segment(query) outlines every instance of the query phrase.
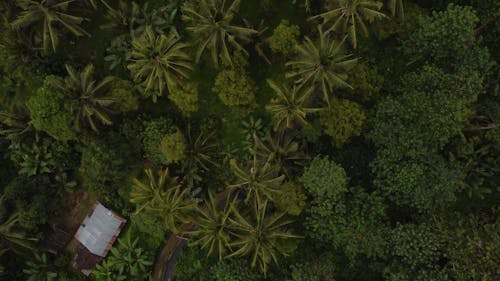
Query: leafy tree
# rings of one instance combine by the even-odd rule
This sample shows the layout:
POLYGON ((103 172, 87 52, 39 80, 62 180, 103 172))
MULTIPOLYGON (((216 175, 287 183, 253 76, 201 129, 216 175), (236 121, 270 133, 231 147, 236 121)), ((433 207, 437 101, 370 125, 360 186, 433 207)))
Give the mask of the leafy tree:
MULTIPOLYGON (((190 62, 190 57, 184 50, 188 44, 180 43, 180 39, 173 35, 157 35, 151 27, 147 27, 145 33, 140 37, 132 41, 132 54, 131 63, 127 66, 136 82, 141 83, 145 87, 145 91, 156 91, 161 96, 166 87, 170 92, 184 79, 188 78, 189 73, 193 68, 190 62)), ((156 101, 156 96, 153 96, 153 101, 156 101)))
POLYGON ((268 105, 266 105, 266 110, 272 114, 274 123, 274 131, 290 129, 297 125, 307 125, 306 116, 309 113, 317 112, 321 109, 307 107, 308 99, 313 91, 312 87, 302 94, 296 86, 291 89, 285 85, 281 86, 281 87, 276 84, 272 80, 268 79, 267 82, 270 87, 274 90, 276 97, 272 99, 268 105))
POLYGON ((234 240, 230 243, 230 247, 236 249, 227 257, 244 256, 250 255, 252 267, 258 264, 261 271, 267 273, 268 265, 272 262, 277 263, 280 254, 285 256, 289 254, 282 243, 287 240, 300 238, 284 228, 293 221, 283 219, 285 213, 268 215, 267 212, 268 201, 264 200, 261 205, 255 200, 252 206, 252 210, 254 214, 251 218, 247 218, 241 214, 234 204, 231 206, 234 217, 229 217, 230 225, 230 233, 234 236, 234 240))
POLYGON ((195 238, 191 245, 199 245, 201 249, 207 250, 207 257, 215 253, 221 261, 230 249, 230 236, 228 226, 229 228, 229 216, 231 215, 231 211, 229 207, 229 198, 225 199, 226 203, 222 209, 219 205, 222 203, 219 200, 215 199, 211 192, 209 195, 209 199, 205 201, 204 207, 197 207, 197 216, 195 216, 195 223, 197 227, 195 230, 189 233, 195 238))
POLYGON ((330 198, 333 200, 338 200, 347 190, 348 179, 344 169, 339 165, 325 157, 318 156, 313 159, 308 167, 304 169, 304 174, 300 177, 300 181, 304 186, 304 187, 309 193, 318 198, 330 198))
POLYGON ((336 0, 327 2, 327 12, 311 17, 310 20, 321 18, 323 20, 323 24, 331 24, 326 32, 336 31, 337 32, 348 35, 353 47, 357 49, 357 38, 359 32, 364 36, 368 36, 368 32, 367 23, 371 23, 377 19, 380 19, 386 17, 380 10, 383 6, 383 2, 368 0, 336 0))
POLYGON ((234 0, 230 3, 223 0, 202 0, 200 1, 186 1, 182 7, 182 18, 188 25, 187 29, 195 39, 198 46, 196 53, 196 62, 199 62, 202 54, 209 49, 214 66, 218 68, 220 63, 219 59, 219 55, 232 66, 231 50, 237 50, 247 53, 238 41, 245 43, 250 42, 252 36, 257 34, 257 31, 253 29, 239 26, 234 24, 233 21, 238 12, 241 0, 234 0))
POLYGON ((181 112, 187 116, 191 116, 194 113, 198 111, 199 105, 199 101, 198 86, 193 83, 187 83, 183 85, 174 89, 170 92, 168 97, 181 111, 181 112))
POLYGON ((330 102, 330 107, 326 110, 322 111, 320 115, 320 120, 326 134, 332 137, 333 140, 336 147, 342 147, 348 140, 354 136, 359 136, 366 116, 362 108, 359 104, 350 101, 346 99, 339 99, 333 98, 330 102))
POLYGON ((416 60, 427 60, 445 69, 450 69, 454 71, 466 69, 483 70, 488 66, 489 56, 488 51, 478 45, 478 41, 475 30, 479 19, 471 7, 461 6, 450 4, 445 11, 437 12, 433 12, 431 16, 422 19, 419 28, 403 43, 403 52, 416 60))
POLYGON ((168 230, 162 222, 162 218, 157 214, 153 211, 143 211, 138 214, 132 218, 132 223, 134 236, 141 237, 141 242, 149 249, 156 249, 160 247, 163 243, 167 237, 167 232, 168 230))
POLYGON ((440 258, 441 254, 442 240, 441 242, 438 234, 433 232, 428 226, 424 225, 405 224, 403 225, 399 225, 394 229, 393 229, 389 239, 392 250, 391 253, 395 259, 406 267, 413 269, 424 267, 434 267, 440 258))
POLYGON ((26 105, 30 113, 32 123, 35 129, 46 132, 48 134, 58 140, 65 141, 71 140, 76 138, 76 135, 72 127, 72 123, 74 122, 74 118, 71 112, 70 105, 66 103, 62 94, 51 91, 45 88, 39 88, 35 95, 29 98, 26 105))
POLYGON ((50 264, 45 253, 40 255, 35 253, 34 257, 35 257, 33 261, 25 262, 28 267, 27 269, 23 269, 23 273, 27 276, 27 281, 55 281, 58 276, 57 272, 53 272, 50 264))
POLYGON ((357 60, 350 57, 352 55, 345 54, 343 46, 345 39, 339 42, 335 41, 331 33, 325 32, 318 25, 319 37, 315 43, 307 35, 304 42, 296 47, 297 54, 295 58, 285 64, 289 68, 286 77, 294 79, 299 83, 301 87, 312 88, 314 90, 319 89, 323 95, 323 99, 329 103, 329 97, 334 87, 339 87, 350 88, 351 86, 346 82, 347 76, 346 72, 356 64, 357 60))
POLYGON ((229 68, 225 69, 218 73, 215 79, 214 85, 212 89, 213 92, 217 93, 221 101, 228 106, 249 106, 253 104, 255 99, 254 90, 255 92, 255 83, 243 68, 238 67, 233 69, 229 68))
POLYGON ((79 131, 83 122, 87 123, 93 131, 98 132, 98 130, 95 119, 106 125, 111 125, 112 121, 109 114, 115 101, 111 97, 107 96, 113 77, 108 76, 98 82, 93 79, 94 65, 87 65, 81 72, 77 72, 73 67, 66 65, 68 76, 64 79, 52 79, 46 80, 46 84, 51 88, 64 94, 71 99, 71 106, 75 119, 74 127, 79 131))
POLYGON ((186 147, 185 139, 183 135, 180 131, 175 131, 177 132, 167 135, 162 138, 160 145, 160 149, 163 154, 169 163, 174 163, 178 162, 182 160, 186 157, 185 153, 186 147))
POLYGON ((269 46, 273 52, 283 54, 285 57, 293 53, 295 49, 295 47, 298 43, 297 39, 300 34, 300 28, 296 25, 292 25, 286 20, 282 20, 279 25, 275 28, 271 37, 269 37, 269 46))
POLYGON ((427 66, 414 73, 407 74, 403 79, 398 91, 400 95, 383 99, 377 106, 369 137, 379 146, 393 150, 398 153, 414 157, 420 155, 440 149, 467 124, 467 120, 470 115, 470 104, 480 87, 477 80, 471 77, 472 81, 450 74, 445 73, 440 69, 433 67, 427 66))
POLYGON ((41 34, 37 34, 36 41, 41 41, 43 50, 47 52, 51 49, 55 52, 59 42, 59 38, 64 30, 68 31, 75 36, 91 36, 80 25, 85 19, 81 17, 75 16, 69 13, 71 1, 65 0, 16 0, 16 5, 22 9, 17 18, 11 22, 11 26, 15 29, 22 29, 30 27, 41 28, 41 34))
POLYGON ((268 162, 261 163, 254 154, 252 161, 245 166, 240 166, 235 159, 231 159, 230 163, 230 167, 237 179, 236 183, 228 186, 228 188, 242 188, 246 193, 245 202, 249 202, 252 199, 260 204, 255 206, 262 206, 262 203, 268 199, 273 199, 285 177, 284 175, 278 175, 278 167, 268 162))
POLYGON ((195 208, 195 203, 188 196, 187 189, 181 190, 181 186, 177 183, 177 178, 171 178, 167 169, 160 169, 158 172, 158 178, 155 178, 151 169, 144 169, 148 179, 146 183, 134 178, 134 188, 130 194, 130 202, 137 204, 138 208, 135 213, 137 214, 144 210, 149 210, 154 212, 161 216, 165 224, 169 230, 175 233, 179 232, 178 224, 187 221, 190 213, 195 208))

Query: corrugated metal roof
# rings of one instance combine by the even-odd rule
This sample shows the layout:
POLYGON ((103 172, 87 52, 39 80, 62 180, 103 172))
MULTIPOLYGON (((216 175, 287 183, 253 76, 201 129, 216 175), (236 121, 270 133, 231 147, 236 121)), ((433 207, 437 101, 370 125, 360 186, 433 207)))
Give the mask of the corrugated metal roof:
POLYGON ((101 257, 105 257, 122 228, 126 220, 104 207, 101 203, 97 202, 94 206, 93 211, 86 217, 74 237, 92 253, 101 257))

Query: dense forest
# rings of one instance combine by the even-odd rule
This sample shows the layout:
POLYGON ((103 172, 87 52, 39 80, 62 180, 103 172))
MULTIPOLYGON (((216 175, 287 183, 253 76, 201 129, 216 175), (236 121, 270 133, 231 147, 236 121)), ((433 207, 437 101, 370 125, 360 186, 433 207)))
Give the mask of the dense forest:
POLYGON ((328 281, 332 280, 443 281, 499 281, 500 277, 500 39, 500 0, 1 0, 0 41, 0 279, 11 281, 124 281, 328 281), (128 220, 109 253, 87 277, 71 264, 78 246, 72 241, 56 254, 49 253, 40 241, 55 225, 73 234, 96 200, 128 220), (185 241, 175 247, 173 255, 165 256, 170 241, 185 241))

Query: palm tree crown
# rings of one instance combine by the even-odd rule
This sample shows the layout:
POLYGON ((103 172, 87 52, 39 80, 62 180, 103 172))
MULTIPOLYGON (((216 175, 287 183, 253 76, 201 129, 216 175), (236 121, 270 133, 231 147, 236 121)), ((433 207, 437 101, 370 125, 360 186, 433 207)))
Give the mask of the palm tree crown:
POLYGON ((229 217, 231 233, 234 237, 234 241, 229 244, 236 250, 227 257, 251 255, 252 267, 258 263, 262 272, 266 273, 268 264, 273 261, 277 264, 277 258, 279 254, 285 255, 289 254, 282 248, 280 243, 288 239, 295 239, 300 237, 289 232, 285 227, 293 221, 284 219, 285 213, 267 215, 267 209, 268 203, 266 199, 260 206, 256 201, 252 209, 254 213, 250 219, 240 213, 233 203, 231 207, 234 216, 229 217))
POLYGON ((296 47, 298 54, 294 59, 285 64, 290 69, 286 74, 286 78, 291 78, 302 87, 312 88, 313 90, 320 89, 323 95, 323 100, 329 104, 329 95, 334 87, 344 87, 353 88, 345 81, 347 78, 347 71, 356 64, 357 60, 350 55, 345 53, 343 47, 345 39, 339 42, 335 41, 330 34, 322 31, 321 27, 318 26, 319 34, 319 38, 317 42, 313 42, 309 37, 305 37, 304 43, 296 47))
POLYGON ((202 0, 198 1, 188 1, 182 8, 183 15, 182 19, 189 23, 187 30, 191 32, 198 43, 198 49, 196 53, 196 60, 198 63, 202 55, 206 50, 210 50, 212 59, 215 66, 219 67, 219 53, 222 53, 222 57, 232 65, 231 54, 231 48, 246 52, 237 40, 244 42, 250 42, 252 36, 258 33, 256 30, 235 25, 232 22, 239 8, 241 0, 235 0, 230 4, 226 4, 227 0, 202 0))
POLYGON ((42 32, 41 36, 42 46, 44 51, 48 51, 52 46, 52 49, 55 53, 59 40, 60 32, 59 28, 63 27, 75 36, 91 36, 80 25, 84 20, 84 18, 68 14, 70 4, 76 0, 16 0, 17 5, 23 10, 11 24, 14 29, 26 28, 35 25, 40 26, 42 32))
POLYGON ((332 23, 327 32, 336 31, 344 34, 347 33, 354 48, 357 48, 357 35, 359 30, 363 36, 368 36, 368 30, 365 21, 370 23, 377 19, 386 17, 384 13, 379 12, 383 5, 382 2, 370 0, 335 0, 330 2, 329 9, 327 12, 314 16, 309 19, 313 20, 318 18, 322 18, 324 24, 332 23))
POLYGON ((142 182, 138 179, 134 179, 134 188, 130 194, 130 202, 137 204, 138 208, 136 214, 145 209, 152 211, 159 215, 163 218, 168 229, 175 233, 179 232, 178 224, 187 221, 189 214, 196 207, 196 203, 188 197, 188 189, 181 190, 181 186, 176 177, 170 177, 167 169, 160 169, 158 172, 158 178, 155 178, 152 170, 148 168, 144 170, 148 179, 147 183, 142 182))
POLYGON ((112 112, 111 107, 114 103, 114 99, 106 95, 111 83, 114 79, 112 76, 108 76, 98 82, 93 79, 94 65, 87 65, 81 72, 77 72, 73 67, 66 65, 68 76, 63 80, 52 80, 53 86, 69 96, 72 100, 72 110, 76 115, 75 122, 75 126, 78 131, 81 127, 81 123, 86 122, 93 131, 98 131, 95 119, 105 125, 111 125, 112 121, 109 115, 112 112))
POLYGON ((291 90, 287 85, 279 86, 269 79, 266 81, 276 94, 276 98, 275 96, 265 108, 272 114, 274 122, 274 131, 290 129, 296 124, 305 125, 307 124, 306 117, 307 114, 319 111, 321 109, 313 108, 308 108, 306 105, 309 97, 313 89, 309 88, 304 94, 299 93, 299 89, 294 86, 291 90))
POLYGON ((151 27, 147 27, 143 36, 132 41, 132 62, 127 66, 131 72, 135 81, 143 84, 146 91, 153 90, 159 92, 160 97, 166 87, 170 91, 180 83, 183 79, 188 78, 190 72, 193 68, 191 64, 189 55, 184 50, 188 44, 181 43, 175 35, 157 35, 151 27))

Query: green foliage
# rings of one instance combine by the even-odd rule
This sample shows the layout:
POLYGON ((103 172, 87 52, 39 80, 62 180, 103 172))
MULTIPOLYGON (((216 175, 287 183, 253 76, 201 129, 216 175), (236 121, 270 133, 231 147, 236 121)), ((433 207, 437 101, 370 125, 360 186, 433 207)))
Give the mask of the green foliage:
POLYGON ((109 115, 112 111, 112 107, 115 101, 108 96, 110 85, 114 78, 112 76, 108 76, 99 81, 93 80, 94 71, 95 69, 93 65, 89 64, 79 72, 69 65, 65 65, 68 75, 64 80, 57 77, 52 77, 46 78, 45 83, 49 88, 65 94, 66 98, 70 100, 72 112, 75 117, 74 126, 79 132, 82 127, 81 123, 86 123, 93 131, 98 132, 98 130, 95 119, 104 125, 111 125, 112 121, 109 115))
POLYGON ((74 118, 70 110, 69 106, 64 100, 63 95, 49 90, 45 88, 39 88, 36 94, 30 98, 28 100, 26 105, 30 112, 32 123, 35 129, 46 132, 48 134, 58 140, 64 141, 71 140, 76 138, 75 132, 72 127, 72 123, 74 122, 74 118))
POLYGON ((299 44, 297 40, 300 35, 300 28, 296 25, 291 25, 287 20, 282 20, 280 24, 275 28, 272 35, 269 39, 269 45, 272 51, 276 53, 280 53, 287 56, 293 53, 296 45, 299 44))
MULTIPOLYGON (((188 77, 189 73, 193 68, 190 62, 190 57, 184 50, 188 44, 180 43, 180 39, 173 35, 157 35, 151 27, 147 27, 145 33, 140 37, 132 41, 131 63, 127 66, 136 82, 141 84, 145 87, 145 92, 152 91, 156 91, 160 97, 166 87, 170 91, 188 77)), ((153 96, 153 101, 156 101, 156 96, 153 96)))
POLYGON ((194 113, 198 111, 199 106, 199 102, 198 87, 195 83, 186 83, 181 86, 174 89, 170 92, 168 97, 181 111, 184 115, 189 116, 194 113))
POLYGON ((163 223, 161 217, 151 211, 143 211, 138 214, 132 218, 132 223, 137 232, 136 236, 141 237, 141 243, 144 243, 148 248, 153 249, 157 249, 164 242, 167 237, 167 229, 163 223))
POLYGON ((347 190, 348 179, 344 169, 339 165, 325 157, 318 156, 312 160, 309 167, 305 168, 303 175, 300 177, 300 181, 304 186, 305 190, 316 198, 329 198, 333 201, 338 200, 347 190))
POLYGON ((255 83, 245 70, 241 68, 228 69, 221 70, 216 77, 212 91, 218 95, 223 104, 228 106, 243 107, 247 107, 254 104, 255 97, 254 93, 255 89, 255 83))
POLYGON ((271 262, 278 263, 278 255, 282 255, 286 256, 290 254, 290 250, 283 244, 288 240, 292 240, 300 237, 293 234, 284 227, 293 222, 284 218, 285 213, 267 214, 268 201, 266 199, 261 205, 255 200, 252 207, 253 214, 250 218, 246 217, 238 210, 234 204, 231 207, 234 216, 229 218, 230 226, 230 233, 234 236, 234 240, 229 244, 233 252, 226 257, 245 256, 250 256, 252 268, 258 264, 260 269, 264 274, 267 272, 268 266, 271 262))
POLYGON ((411 73, 405 76, 401 85, 398 90, 400 95, 383 99, 377 106, 375 115, 372 121, 372 129, 369 136, 377 145, 391 150, 398 154, 402 154, 414 157, 436 151, 441 148, 466 125, 471 112, 470 104, 477 93, 478 81, 473 77, 467 78, 475 80, 469 81, 455 75, 447 74, 435 67, 426 66, 416 73, 411 73))
POLYGON ((86 19, 70 14, 71 1, 61 0, 16 0, 16 5, 22 9, 15 20, 11 22, 11 26, 15 29, 24 29, 28 28, 41 29, 41 31, 36 31, 35 41, 41 44, 44 51, 48 52, 51 50, 55 52, 59 42, 59 38, 65 30, 76 36, 91 36, 79 25, 86 19))
POLYGON ((29 261, 25 264, 29 267, 27 269, 23 269, 23 272, 27 277, 26 281, 53 281, 57 280, 58 275, 56 272, 52 272, 53 268, 52 269, 50 265, 46 254, 44 253, 40 255, 35 252, 35 257, 33 261, 29 261))
POLYGON ((335 98, 330 101, 330 106, 327 110, 323 110, 320 116, 320 120, 326 134, 332 137, 333 140, 336 147, 342 147, 350 138, 360 135, 363 124, 366 117, 362 107, 358 104, 345 99, 337 99, 335 98))
POLYGON ((353 86, 353 89, 350 89, 349 92, 352 96, 353 99, 358 100, 363 103, 370 103, 376 101, 379 97, 381 89, 384 83, 384 77, 378 73, 376 69, 371 67, 365 63, 359 63, 351 69, 348 73, 347 83, 353 86))
POLYGON ((179 256, 177 260, 175 271, 175 280, 178 281, 211 281, 213 277, 208 269, 211 265, 203 252, 199 248, 195 247, 187 247, 181 251, 179 256))
POLYGON ((393 229, 390 237, 391 253, 397 261, 412 269, 415 269, 421 267, 433 267, 440 258, 440 249, 442 246, 442 241, 440 241, 439 236, 431 230, 428 226, 424 225, 405 224, 403 225, 399 225, 394 229, 393 229))
POLYGON ((79 171, 85 177, 87 186, 90 190, 106 194, 111 194, 119 188, 120 184, 127 173, 127 168, 125 160, 124 153, 120 148, 126 149, 123 144, 119 145, 115 142, 107 142, 97 139, 90 139, 85 145, 82 150, 81 161, 79 171))
POLYGON ((301 213, 306 206, 306 200, 307 198, 303 191, 301 186, 297 183, 293 182, 287 182, 280 187, 280 191, 278 195, 274 197, 274 202, 276 206, 279 210, 283 211, 290 215, 297 216, 301 213))
POLYGON ((327 32, 335 31, 339 33, 347 34, 353 47, 357 49, 357 37, 360 32, 362 36, 368 36, 368 32, 367 23, 371 24, 375 20, 384 18, 387 16, 381 12, 379 12, 383 5, 383 3, 378 1, 364 0, 339 0, 335 1, 327 1, 327 12, 311 17, 310 20, 321 18, 323 20, 323 24, 328 24, 327 32))
POLYGON ((137 110, 139 106, 139 97, 135 92, 133 83, 127 80, 115 78, 111 83, 110 97, 114 100, 115 106, 119 112, 125 113, 137 110))
POLYGON ((434 11, 431 16, 421 20, 419 29, 411 34, 410 38, 404 42, 403 50, 407 54, 417 59, 426 60, 446 69, 458 70, 463 68, 482 69, 487 65, 489 57, 487 50, 478 46, 475 31, 476 26, 479 21, 477 16, 471 7, 450 4, 445 11, 438 12, 434 11))
POLYGON ((210 269, 210 274, 212 275, 213 281, 258 281, 262 280, 262 276, 258 273, 252 270, 247 262, 243 260, 239 260, 221 261, 214 265, 210 269))
POLYGON ((358 59, 352 59, 350 54, 346 54, 343 46, 345 39, 339 42, 336 41, 330 32, 324 32, 320 26, 318 26, 319 36, 318 40, 314 42, 307 36, 302 44, 296 46, 297 55, 290 61, 285 64, 288 69, 286 76, 287 78, 294 79, 299 83, 300 87, 322 91, 324 102, 329 102, 329 98, 334 87, 351 88, 351 86, 346 82, 347 76, 346 72, 352 68, 356 63, 358 59))
POLYGON ((117 244, 110 250, 110 254, 102 265, 98 265, 92 274, 93 280, 100 281, 107 281, 110 277, 114 280, 134 280, 141 281, 148 280, 150 267, 153 263, 153 257, 145 252, 143 249, 138 246, 139 237, 133 239, 129 231, 127 234, 123 237, 118 239, 117 244))
POLYGON ((386 225, 386 212, 382 197, 375 193, 369 194, 360 188, 353 188, 351 192, 336 200, 315 196, 313 205, 308 211, 308 215, 305 221, 305 225, 307 229, 307 234, 311 237, 329 244, 333 246, 344 253, 350 263, 354 263, 360 256, 364 256, 372 258, 378 258, 385 257, 386 253, 388 228, 386 225))
POLYGON ((165 163, 167 159, 165 157, 162 153, 160 149, 160 145, 163 137, 167 135, 175 132, 175 128, 173 127, 173 123, 170 119, 161 118, 149 121, 146 121, 143 123, 144 127, 143 131, 139 134, 142 141, 142 148, 144 153, 144 157, 154 163, 160 164, 161 163, 165 163))
POLYGON ((160 145, 160 150, 163 154, 169 163, 176 163, 182 160, 187 156, 185 155, 186 145, 184 135, 179 131, 174 132, 176 133, 169 134, 162 138, 160 145))
POLYGON ((279 86, 272 81, 268 79, 267 82, 269 86, 273 89, 276 95, 266 106, 266 110, 271 113, 273 118, 275 131, 282 130, 291 129, 296 125, 307 125, 306 116, 307 114, 319 111, 321 109, 307 107, 308 100, 313 89, 310 89, 302 94, 296 86, 291 89, 286 85, 279 86))
POLYGON ((138 179, 134 179, 134 188, 130 194, 130 202, 137 204, 137 209, 135 213, 137 214, 144 210, 152 211, 161 217, 165 225, 171 232, 176 233, 180 232, 179 225, 188 221, 191 213, 197 204, 189 197, 188 189, 181 190, 181 185, 177 183, 177 178, 170 177, 168 169, 162 169, 158 170, 158 178, 154 177, 152 169, 144 169, 147 176, 147 181, 143 182, 138 179))
POLYGON ((247 43, 251 41, 253 35, 257 34, 257 30, 236 25, 233 22, 238 12, 241 0, 234 0, 230 2, 222 0, 204 0, 198 1, 190 0, 185 2, 182 8, 182 18, 188 25, 186 29, 190 32, 195 41, 198 46, 196 53, 196 62, 199 62, 203 53, 209 51, 214 65, 217 69, 220 63, 219 56, 228 62, 231 66, 233 65, 230 53, 234 50, 238 50, 247 53, 238 41, 243 43, 247 43))

